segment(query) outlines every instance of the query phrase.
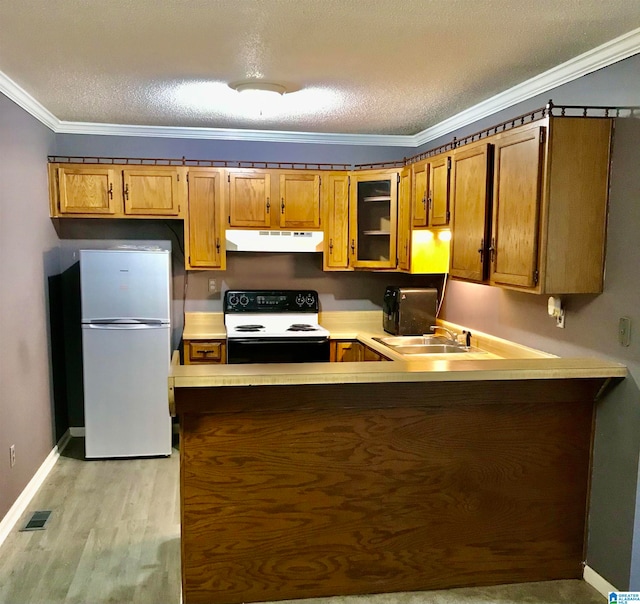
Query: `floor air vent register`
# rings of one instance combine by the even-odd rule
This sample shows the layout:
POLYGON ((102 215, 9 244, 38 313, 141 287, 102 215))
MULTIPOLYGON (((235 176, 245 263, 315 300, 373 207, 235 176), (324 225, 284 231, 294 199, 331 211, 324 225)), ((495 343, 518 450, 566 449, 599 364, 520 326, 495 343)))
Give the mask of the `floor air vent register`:
POLYGON ((32 513, 31 517, 28 520, 24 526, 20 531, 25 531, 44 530, 47 523, 51 515, 52 511, 37 511, 32 513))

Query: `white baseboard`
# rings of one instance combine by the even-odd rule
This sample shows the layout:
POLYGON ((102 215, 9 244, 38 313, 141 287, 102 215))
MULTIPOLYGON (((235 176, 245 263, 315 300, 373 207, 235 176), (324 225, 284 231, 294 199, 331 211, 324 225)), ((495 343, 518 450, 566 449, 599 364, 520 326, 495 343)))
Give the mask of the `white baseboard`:
POLYGON ((85 427, 71 427, 70 426, 69 431, 71 437, 85 437, 85 427))
POLYGON ((54 467, 61 453, 69 442, 72 435, 70 430, 68 430, 54 447, 7 513, 0 521, 0 546, 3 543, 23 514, 26 510, 34 496, 47 477, 52 468, 54 467))
POLYGON ((619 590, 607 581, 595 571, 587 565, 585 565, 583 575, 584 581, 590 585, 606 598, 608 598, 609 592, 618 592, 619 590))

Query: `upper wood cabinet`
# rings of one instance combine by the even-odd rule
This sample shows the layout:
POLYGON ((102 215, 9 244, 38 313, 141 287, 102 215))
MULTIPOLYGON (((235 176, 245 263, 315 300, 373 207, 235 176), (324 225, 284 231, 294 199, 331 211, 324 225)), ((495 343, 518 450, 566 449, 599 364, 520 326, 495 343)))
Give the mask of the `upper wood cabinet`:
POLYGON ((169 166, 137 166, 89 164, 53 164, 49 165, 50 187, 50 211, 52 217, 72 216, 76 217, 147 218, 167 217, 172 218, 181 218, 186 210, 186 168, 169 166))
POLYGON ((298 173, 280 174, 279 180, 280 188, 280 217, 279 224, 281 228, 310 229, 318 229, 320 225, 321 190, 320 192, 321 178, 320 174, 298 173))
POLYGON ((481 282, 486 278, 488 270, 487 252, 488 248, 488 218, 490 210, 490 191, 492 159, 492 146, 486 143, 465 146, 453 153, 451 173, 451 194, 453 211, 450 272, 451 276, 481 282))
POLYGON ((494 170, 492 228, 489 252, 491 282, 528 287, 535 287, 538 270, 539 225, 545 128, 537 125, 500 138, 494 144, 495 166, 494 170))
POLYGON ((491 234, 491 267, 490 280, 492 284, 536 293, 557 294, 582 293, 601 293, 603 286, 612 123, 610 118, 550 118, 495 136, 495 164, 491 234))
POLYGON ((188 184, 189 204, 188 218, 185 224, 185 260, 187 269, 213 269, 224 270, 226 265, 225 236, 225 206, 222 192, 223 188, 222 182, 224 177, 222 170, 212 168, 190 169, 188 176, 188 184))
POLYGON ((411 243, 412 239, 411 192, 412 172, 410 168, 405 168, 400 173, 398 209, 397 244, 397 268, 404 271, 411 271, 411 243))
POLYGON ((323 196, 324 214, 323 218, 324 230, 324 270, 350 270, 348 249, 349 239, 349 175, 344 172, 331 172, 323 175, 323 196))
POLYGON ((178 216, 180 212, 180 195, 179 186, 180 174, 178 168, 153 166, 149 167, 123 168, 122 173, 123 181, 124 213, 132 215, 155 215, 178 216))
POLYGON ((450 181, 451 159, 450 155, 440 155, 431 159, 428 163, 428 196, 427 201, 429 216, 428 226, 436 227, 448 225, 450 218, 450 181))
POLYGON ((428 207, 427 203, 428 193, 429 164, 425 160, 412 165, 412 170, 413 174, 412 181, 412 225, 415 227, 428 227, 428 207))
POLYGON ((351 174, 350 202, 350 221, 349 248, 351 265, 356 268, 396 268, 396 263, 398 187, 401 173, 397 170, 364 170, 351 174))
POLYGON ((230 227, 236 227, 245 228, 250 227, 269 228, 271 224, 272 205, 271 200, 271 173, 257 170, 228 171, 229 199, 229 213, 228 222, 230 227))
POLYGON ((413 203, 413 215, 412 224, 414 228, 427 227, 441 227, 449 224, 450 212, 450 180, 451 158, 448 154, 433 156, 428 161, 424 160, 413 165, 413 189, 412 193, 413 203))
POLYGON ((85 165, 77 166, 70 165, 57 168, 54 173, 58 184, 58 203, 52 210, 61 214, 97 214, 114 215, 121 205, 121 187, 117 172, 113 167, 104 167, 97 165, 85 165))
POLYGON ((320 228, 321 220, 321 176, 320 172, 249 169, 228 170, 229 210, 229 226, 233 228, 287 229, 316 230, 320 228))

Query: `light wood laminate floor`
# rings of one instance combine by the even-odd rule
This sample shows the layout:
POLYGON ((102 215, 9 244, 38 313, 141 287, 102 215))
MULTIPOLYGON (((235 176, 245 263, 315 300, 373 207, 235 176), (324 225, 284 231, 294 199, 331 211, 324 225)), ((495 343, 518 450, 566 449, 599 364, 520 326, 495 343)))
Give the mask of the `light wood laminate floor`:
MULTIPOLYGON (((180 600, 179 457, 176 448, 170 458, 97 461, 83 461, 84 445, 82 439, 73 439, 29 506, 29 511, 49 509, 53 512, 45 531, 18 532, 28 514, 12 532, 0 548, 0 604, 99 604, 103 603, 160 604, 178 604, 180 600)), ((556 581, 552 582, 412 593, 311 599, 304 604, 538 604, 602 604, 607 600, 582 581, 556 581)))

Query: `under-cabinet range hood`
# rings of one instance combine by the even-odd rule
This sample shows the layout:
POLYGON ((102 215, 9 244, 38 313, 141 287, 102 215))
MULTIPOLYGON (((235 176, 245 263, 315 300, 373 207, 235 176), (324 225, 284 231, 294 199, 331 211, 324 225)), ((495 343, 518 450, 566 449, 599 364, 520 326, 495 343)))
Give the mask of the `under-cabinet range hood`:
POLYGON ((303 231, 243 230, 234 229, 226 231, 226 251, 263 252, 323 252, 323 231, 303 231))

